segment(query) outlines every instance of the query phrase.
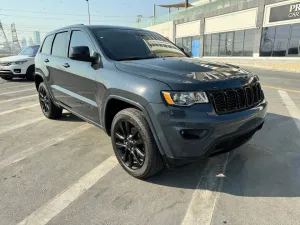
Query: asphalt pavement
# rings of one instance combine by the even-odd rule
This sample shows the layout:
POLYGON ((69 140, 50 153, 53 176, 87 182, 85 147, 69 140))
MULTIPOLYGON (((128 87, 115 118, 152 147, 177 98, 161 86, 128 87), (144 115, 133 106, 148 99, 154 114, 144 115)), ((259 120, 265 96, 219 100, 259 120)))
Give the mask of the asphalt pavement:
POLYGON ((70 225, 111 225, 124 224, 133 225, 137 224, 154 225, 219 225, 224 224, 237 225, 246 224, 273 225, 300 224, 300 74, 278 72, 256 69, 251 69, 260 75, 260 80, 269 104, 265 125, 248 143, 231 152, 181 168, 173 169, 166 169, 157 175, 144 181, 132 178, 119 166, 114 156, 109 137, 101 130, 64 111, 62 119, 56 120, 49 120, 44 117, 38 103, 37 93, 33 83, 23 80, 5 81, 0 79, 0 225, 18 224, 39 225, 45 224, 70 225))

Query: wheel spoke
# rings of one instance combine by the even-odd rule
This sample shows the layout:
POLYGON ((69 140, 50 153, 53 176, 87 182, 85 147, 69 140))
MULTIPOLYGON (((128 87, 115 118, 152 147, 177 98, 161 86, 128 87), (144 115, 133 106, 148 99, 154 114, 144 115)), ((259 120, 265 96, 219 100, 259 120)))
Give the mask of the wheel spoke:
POLYGON ((50 110, 49 107, 48 103, 47 105, 46 103, 45 106, 48 112, 50 110))
POLYGON ((140 139, 136 140, 136 145, 144 144, 143 143, 143 142, 142 138, 138 138, 140 139))
POLYGON ((122 148, 120 147, 126 148, 126 145, 122 143, 118 142, 116 142, 116 146, 120 148, 122 148))
POLYGON ((142 161, 141 163, 140 161, 134 152, 132 152, 132 155, 136 162, 141 166, 142 165, 142 161))
POLYGON ((144 159, 145 155, 143 152, 142 154, 142 152, 139 148, 135 148, 137 154, 140 158, 144 159))
POLYGON ((122 140, 125 140, 125 137, 120 134, 116 132, 116 137, 122 140))
POLYGON ((41 98, 45 98, 44 97, 41 91, 39 94, 41 98))
POLYGON ((122 121, 121 123, 120 121, 120 125, 119 125, 122 132, 125 137, 127 137, 127 134, 122 121))
POLYGON ((131 154, 129 154, 129 162, 128 167, 131 168, 132 168, 133 164, 133 155, 131 154))
POLYGON ((126 162, 126 160, 128 156, 128 151, 126 149, 125 152, 123 156, 122 157, 123 162, 126 162))
POLYGON ((125 121, 125 127, 127 134, 131 134, 129 122, 125 121))

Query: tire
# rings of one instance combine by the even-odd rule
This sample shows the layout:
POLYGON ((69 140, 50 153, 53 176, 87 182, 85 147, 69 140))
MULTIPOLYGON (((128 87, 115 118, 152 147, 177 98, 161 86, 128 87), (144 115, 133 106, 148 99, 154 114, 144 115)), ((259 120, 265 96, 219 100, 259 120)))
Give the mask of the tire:
POLYGON ((40 84, 38 90, 39 96, 39 100, 42 111, 45 116, 50 119, 56 119, 61 117, 62 113, 62 108, 57 107, 52 101, 47 88, 46 86, 43 82, 41 83, 40 84))
POLYGON ((34 79, 35 68, 34 65, 32 65, 28 67, 26 74, 26 79, 30 81, 33 81, 34 79))
POLYGON ((2 79, 7 80, 12 80, 12 77, 1 77, 2 79))
POLYGON ((163 161, 159 152, 155 141, 152 134, 149 126, 142 112, 136 109, 132 108, 128 108, 117 113, 113 120, 112 124, 111 133, 111 138, 114 151, 117 158, 119 162, 126 172, 132 176, 139 179, 144 179, 153 175, 163 169, 164 165, 163 161))

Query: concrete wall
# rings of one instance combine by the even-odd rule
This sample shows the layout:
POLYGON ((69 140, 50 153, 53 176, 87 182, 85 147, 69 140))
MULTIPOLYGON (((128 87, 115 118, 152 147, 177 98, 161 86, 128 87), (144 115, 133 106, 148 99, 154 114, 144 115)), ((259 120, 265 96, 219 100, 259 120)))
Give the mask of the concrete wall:
POLYGON ((253 8, 251 9, 245 10, 238 12, 231 13, 219 16, 208 18, 205 19, 205 34, 217 33, 230 31, 239 30, 251 29, 256 27, 257 12, 257 8, 253 8))
POLYGON ((151 31, 156 32, 162 35, 163 36, 168 38, 169 40, 174 42, 174 25, 173 21, 169 21, 171 22, 168 22, 160 24, 145 28, 146 29, 151 31))
POLYGON ((176 38, 180 37, 184 37, 195 36, 200 35, 200 20, 195 21, 181 24, 177 24, 176 27, 176 35, 175 33, 176 38))

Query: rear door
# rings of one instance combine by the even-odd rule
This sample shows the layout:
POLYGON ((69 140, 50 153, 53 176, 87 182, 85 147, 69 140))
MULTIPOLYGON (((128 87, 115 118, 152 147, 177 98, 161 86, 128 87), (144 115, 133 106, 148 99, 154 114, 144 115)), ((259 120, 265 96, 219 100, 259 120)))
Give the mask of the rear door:
POLYGON ((83 30, 77 29, 75 30, 71 30, 69 44, 67 52, 69 57, 64 58, 62 66, 64 67, 64 72, 61 78, 60 78, 62 86, 60 91, 65 92, 69 97, 66 102, 71 109, 75 112, 96 123, 99 124, 99 120, 98 107, 96 101, 96 83, 95 79, 97 71, 96 69, 92 67, 92 63, 83 61, 75 60, 69 58, 70 48, 78 46, 88 46, 90 53, 91 57, 95 51, 95 48, 88 34, 83 30))

